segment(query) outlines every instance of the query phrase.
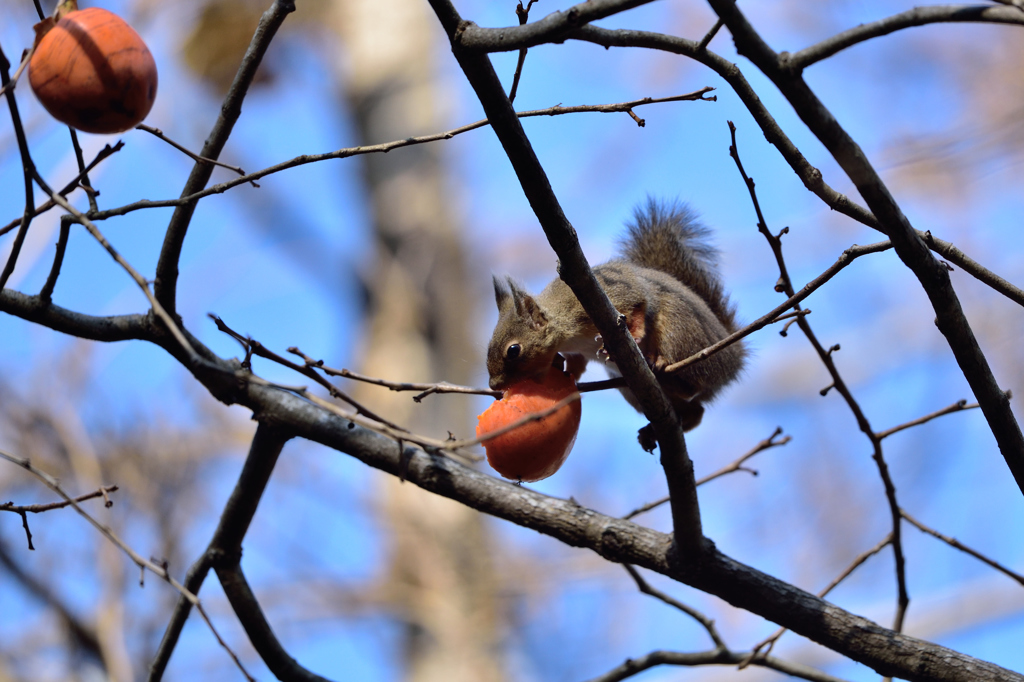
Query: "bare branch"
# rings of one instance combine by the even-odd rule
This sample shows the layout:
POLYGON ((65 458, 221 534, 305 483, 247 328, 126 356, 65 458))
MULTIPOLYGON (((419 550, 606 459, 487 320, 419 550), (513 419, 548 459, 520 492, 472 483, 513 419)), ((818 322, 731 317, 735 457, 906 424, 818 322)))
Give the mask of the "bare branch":
POLYGON ((972 549, 967 547, 954 538, 944 535, 933 529, 924 525, 913 517, 909 515, 906 511, 901 509, 902 517, 920 530, 937 538, 955 548, 976 558, 1021 584, 1024 585, 1024 576, 1005 567, 993 560, 972 549))
MULTIPOLYGON (((271 6, 263 15, 221 107, 221 112, 199 155, 205 159, 214 160, 218 158, 241 112, 242 104, 268 46, 285 19, 295 9, 294 0, 274 0, 271 6)), ((176 314, 176 296, 179 259, 186 234, 197 204, 196 200, 186 199, 175 211, 170 219, 157 265, 154 292, 157 300, 172 315, 176 314)), ((181 193, 183 199, 202 190, 212 175, 213 165, 205 161, 197 161, 181 193)))
POLYGON ((942 409, 919 418, 877 433, 876 437, 881 440, 893 434, 909 428, 923 424, 942 416, 949 414, 980 407, 977 403, 968 405, 966 400, 960 400, 960 401, 942 409))
POLYGON ((955 23, 959 22, 1024 25, 1024 12, 1014 7, 995 7, 984 5, 939 5, 919 7, 873 22, 855 27, 793 54, 782 62, 784 68, 796 73, 843 50, 876 37, 884 36, 903 29, 937 23, 955 23))
POLYGON ((463 394, 486 395, 498 398, 502 397, 502 392, 486 388, 478 388, 451 384, 447 382, 429 383, 395 382, 363 375, 344 368, 336 369, 324 365, 323 360, 316 360, 302 352, 299 348, 292 346, 287 351, 302 358, 306 367, 318 369, 329 376, 336 376, 388 388, 392 391, 417 391, 422 393, 413 397, 414 402, 419 402, 427 395, 437 393, 458 393, 463 394))
MULTIPOLYGON (((778 440, 774 440, 782 434, 782 428, 778 426, 769 438, 761 441, 752 449, 733 462, 714 472, 697 480, 695 485, 699 486, 727 474, 742 470, 757 476, 756 471, 742 466, 747 460, 770 448, 787 444, 791 439, 790 435, 778 440)), ((652 510, 671 500, 668 496, 637 508, 622 517, 625 521, 652 510)))
POLYGON ((398 431, 407 431, 402 427, 392 423, 384 418, 379 416, 350 397, 321 376, 309 365, 298 365, 271 351, 258 341, 235 332, 217 315, 209 314, 208 317, 213 320, 219 330, 230 335, 245 347, 248 354, 255 355, 272 361, 295 371, 313 380, 329 391, 330 395, 351 405, 358 413, 398 431))
MULTIPOLYGON (((517 92, 527 52, 527 48, 523 48, 519 52, 517 64, 513 78, 513 82, 508 95, 510 103, 514 102, 517 92)), ((530 0, 524 9, 522 2, 517 3, 516 14, 520 25, 525 25, 528 21, 530 8, 538 0, 530 0)))
MULTIPOLYGON (((230 170, 242 176, 247 175, 242 168, 198 155, 168 137, 159 129, 143 124, 137 124, 136 129, 145 131, 150 133, 191 158, 198 163, 210 164, 230 170)), ((251 182, 254 187, 260 187, 255 182, 251 182)))
MULTIPOLYGON (((65 185, 58 193, 65 197, 78 187, 83 180, 87 180, 88 172, 92 170, 102 161, 120 150, 124 147, 124 142, 119 140, 113 147, 106 145, 99 151, 94 159, 74 178, 65 185)), ((58 204, 50 199, 31 210, 33 215, 37 216, 49 210, 58 204)), ((0 237, 19 225, 22 219, 17 218, 0 228, 0 237)))
POLYGON ((7 86, 14 82, 10 80, 9 73, 10 64, 0 47, 0 82, 4 87, 10 113, 22 163, 22 172, 25 201, 22 217, 19 222, 19 229, 16 235, 6 263, 0 273, 0 292, 4 289, 14 269, 34 214, 32 210, 33 204, 32 173, 34 168, 13 90, 7 86))
POLYGON ((564 11, 557 11, 536 22, 521 26, 491 29, 470 24, 458 27, 461 20, 454 8, 438 7, 431 3, 453 42, 453 48, 467 52, 492 52, 518 50, 549 42, 561 42, 569 32, 590 22, 646 4, 653 0, 587 0, 564 11))
POLYGON ((92 222, 76 209, 63 197, 53 191, 33 168, 34 179, 41 188, 48 193, 55 202, 76 218, 76 221, 83 225, 108 253, 133 279, 149 301, 154 312, 160 319, 188 356, 196 358, 196 353, 192 346, 183 333, 175 319, 165 310, 149 288, 149 283, 119 253, 92 222))
MULTIPOLYGON (((190 195, 168 200, 142 200, 89 215, 92 220, 101 220, 130 213, 138 210, 167 207, 180 207, 211 195, 220 194, 234 188, 282 171, 308 164, 369 154, 387 153, 395 149, 450 139, 458 135, 487 126, 490 121, 483 119, 475 122, 442 132, 401 139, 379 144, 345 148, 326 153, 302 155, 235 179, 205 188, 190 195)), ((647 97, 627 102, 591 105, 557 106, 515 113, 521 118, 582 113, 630 113, 633 108, 646 105, 678 101, 716 101, 714 97, 703 97, 715 88, 706 87, 694 92, 665 98, 653 98, 647 97)))
POLYGON ((329 682, 327 679, 315 674, 298 664, 282 646, 268 623, 256 598, 246 580, 237 559, 232 562, 217 563, 216 569, 220 582, 231 605, 254 647, 273 674, 280 680, 303 682, 329 682))
POLYGON ((408 482, 483 512, 545 534, 570 546, 588 548, 610 561, 644 567, 700 589, 779 624, 876 670, 914 681, 931 680, 985 682, 1024 681, 1024 676, 931 643, 899 634, 839 608, 786 583, 733 560, 709 545, 698 572, 679 552, 671 536, 589 510, 572 501, 552 498, 478 472, 449 458, 408 447, 398 451, 393 440, 359 427, 351 428, 351 421, 294 395, 259 382, 249 381, 229 363, 222 362, 222 371, 237 382, 237 391, 229 396, 259 414, 273 415, 277 427, 346 453, 375 468, 396 476, 402 471, 408 482))
POLYGON ((708 0, 732 33, 739 53, 748 58, 777 86, 804 122, 832 155, 860 192, 884 233, 892 240, 897 255, 915 275, 928 297, 936 315, 936 323, 980 405, 1006 462, 1020 489, 1024 494, 1024 435, 1010 408, 1009 399, 999 386, 980 347, 951 284, 948 271, 933 255, 901 210, 887 187, 857 144, 799 75, 787 70, 782 60, 763 40, 733 0, 708 0))
POLYGON ((77 132, 74 127, 68 126, 69 135, 75 155, 80 177, 81 177, 80 185, 86 194, 88 203, 91 211, 99 210, 96 198, 100 193, 92 187, 88 175, 88 170, 85 163, 82 149, 79 142, 77 132))
MULTIPOLYGON (((823 598, 848 577, 868 559, 882 550, 893 542, 893 535, 891 531, 885 538, 872 548, 857 556, 850 565, 822 590, 817 593, 818 597, 823 598)), ((759 657, 766 657, 780 637, 786 632, 788 628, 781 628, 770 636, 752 648, 749 658, 739 665, 740 669, 754 662, 759 657)))
POLYGON ((5 511, 22 514, 25 513, 40 513, 57 509, 65 508, 75 502, 81 502, 101 497, 105 500, 105 507, 109 507, 113 504, 108 497, 108 493, 118 491, 118 485, 111 486, 104 486, 97 490, 77 497, 70 500, 66 500, 48 503, 43 503, 27 505, 16 505, 12 502, 0 503, 0 511, 5 511))
MULTIPOLYGON (((646 670, 659 665, 673 665, 694 667, 708 665, 736 665, 744 661, 749 654, 745 652, 734 652, 719 649, 700 653, 686 653, 667 651, 655 651, 636 659, 627 659, 622 665, 603 675, 592 679, 587 682, 616 682, 626 679, 646 670)), ((772 657, 753 661, 755 665, 775 670, 790 676, 815 682, 845 682, 840 678, 834 677, 816 669, 801 664, 788 662, 772 657)))
POLYGON ((817 277, 809 282, 798 292, 792 293, 786 301, 753 322, 741 328, 712 345, 685 359, 665 367, 665 372, 674 372, 701 361, 753 333, 784 318, 784 312, 797 306, 797 313, 810 312, 799 309, 798 304, 807 298, 815 291, 832 279, 835 275, 861 256, 886 251, 892 246, 889 241, 862 246, 854 245, 844 251, 836 262, 817 277))
MULTIPOLYGON (((198 593, 210 568, 219 563, 227 562, 236 564, 241 556, 242 544, 280 454, 289 437, 288 433, 260 421, 254 436, 247 457, 235 486, 224 508, 217 528, 206 550, 190 569, 186 578, 186 584, 192 593, 198 593)), ((178 601, 150 669, 149 682, 158 682, 162 677, 194 602, 183 593, 178 601)))
POLYGON ((685 613, 703 626, 717 649, 723 649, 727 648, 712 620, 699 611, 652 587, 640 574, 635 567, 629 564, 623 566, 633 579, 641 592, 657 599, 685 613))
MULTIPOLYGON (((781 128, 735 64, 708 50, 699 43, 681 38, 652 32, 627 30, 612 30, 591 26, 584 26, 570 33, 569 38, 593 43, 606 47, 637 47, 660 50, 691 58, 713 70, 729 84, 751 114, 770 144, 774 145, 807 188, 833 209, 866 226, 884 233, 878 221, 870 211, 836 190, 824 181, 821 171, 812 165, 781 128)), ((953 245, 937 238, 926 232, 919 230, 915 233, 935 251, 973 276, 1019 304, 1024 306, 1024 292, 969 258, 953 245)))
POLYGON ((12 463, 26 470, 59 496, 108 540, 119 548, 142 570, 148 570, 169 584, 193 605, 202 615, 212 633, 249 681, 256 682, 247 672, 239 659, 223 640, 206 614, 197 596, 186 589, 169 574, 166 566, 144 558, 130 547, 108 527, 103 525, 81 507, 76 500, 68 495, 54 478, 33 466, 29 460, 18 458, 0 449, 0 458, 12 463))
MULTIPOLYGON (((691 461, 674 411, 625 325, 625 318, 617 312, 596 280, 581 249, 575 232, 562 210, 543 169, 486 55, 469 53, 460 45, 467 28, 449 0, 429 0, 452 44, 455 57, 476 94, 516 173, 525 194, 559 260, 559 275, 577 297, 602 336, 608 350, 655 431, 672 502, 674 536, 687 560, 697 560, 705 547, 691 461)), ((588 21, 642 3, 636 0, 594 0, 576 6, 564 14, 574 23, 588 21)), ((552 14, 545 20, 521 28, 541 27, 553 16, 555 21, 562 21, 552 14)))
POLYGON ((705 36, 700 41, 697 46, 698 50, 704 50, 717 34, 724 25, 721 19, 717 19, 715 23, 705 36))
MULTIPOLYGON (((299 348, 292 346, 287 351, 301 357, 307 367, 318 369, 328 375, 341 377, 387 388, 397 392, 417 391, 421 393, 411 398, 417 403, 429 395, 454 393, 459 394, 484 395, 496 398, 502 397, 503 391, 484 388, 454 385, 447 382, 428 383, 424 382, 399 382, 363 375, 344 368, 337 369, 326 366, 323 362, 305 354, 299 348)), ((577 383, 577 390, 582 393, 626 387, 621 376, 605 380, 577 383)))
POLYGON ((1018 304, 1024 307, 1024 291, 996 274, 988 270, 969 257, 953 244, 937 238, 928 231, 923 233, 918 232, 929 248, 977 279, 1018 304))
MULTIPOLYGON (((814 348, 833 380, 832 386, 840 393, 855 418, 860 429, 871 443, 872 455, 882 480, 891 515, 892 531, 891 545, 893 549, 897 587, 897 606, 893 629, 897 632, 901 631, 909 599, 906 583, 905 559, 902 545, 900 515, 895 486, 890 475, 884 456, 881 440, 875 433, 863 411, 839 373, 830 350, 826 350, 817 338, 805 317, 798 317, 795 321, 814 348)), ((747 188, 758 220, 758 229, 767 240, 777 263, 780 274, 775 288, 792 297, 794 292, 782 252, 781 237, 785 230, 774 236, 769 230, 758 200, 754 181, 746 174, 738 152, 735 124, 728 121, 732 141, 730 153, 747 188)), ((828 393, 826 388, 821 395, 828 393)))
POLYGON ((22 319, 39 324, 63 333, 80 338, 108 342, 136 339, 155 340, 147 316, 136 314, 105 316, 92 316, 63 308, 39 296, 31 296, 9 289, 0 290, 0 311, 14 315, 22 319))

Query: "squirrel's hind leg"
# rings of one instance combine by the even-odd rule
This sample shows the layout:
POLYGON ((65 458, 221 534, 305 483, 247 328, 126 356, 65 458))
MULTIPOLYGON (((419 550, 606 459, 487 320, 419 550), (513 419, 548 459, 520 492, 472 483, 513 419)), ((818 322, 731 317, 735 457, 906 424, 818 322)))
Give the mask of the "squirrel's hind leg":
MULTIPOLYGON (((705 409, 699 401, 694 400, 675 404, 674 406, 680 426, 684 432, 688 432, 697 427, 701 422, 705 409)), ((657 445, 657 441, 652 424, 648 424, 638 431, 638 441, 643 449, 652 454, 657 445)))

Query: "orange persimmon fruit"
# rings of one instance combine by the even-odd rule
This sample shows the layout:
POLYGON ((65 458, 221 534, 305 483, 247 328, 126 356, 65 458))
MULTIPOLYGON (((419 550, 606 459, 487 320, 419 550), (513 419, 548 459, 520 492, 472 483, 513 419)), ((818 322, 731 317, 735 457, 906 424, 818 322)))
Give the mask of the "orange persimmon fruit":
MULTIPOLYGON (((483 442, 489 464, 501 475, 512 480, 529 482, 541 480, 554 474, 562 465, 568 456, 575 441, 581 418, 581 403, 577 399, 540 420, 528 422, 508 432, 483 442)), ((576 391, 575 380, 558 366, 552 366, 541 381, 526 380, 508 388, 501 399, 495 402, 479 416, 476 432, 478 438, 515 422, 530 414, 545 411, 576 391)))
POLYGON ((134 127, 146 117, 154 103, 157 87, 157 71, 154 59, 140 36, 120 17, 104 9, 92 8, 77 10, 76 3, 66 3, 72 10, 37 24, 37 42, 29 66, 29 77, 32 88, 40 102, 54 118, 81 131, 102 134, 123 132, 134 127))

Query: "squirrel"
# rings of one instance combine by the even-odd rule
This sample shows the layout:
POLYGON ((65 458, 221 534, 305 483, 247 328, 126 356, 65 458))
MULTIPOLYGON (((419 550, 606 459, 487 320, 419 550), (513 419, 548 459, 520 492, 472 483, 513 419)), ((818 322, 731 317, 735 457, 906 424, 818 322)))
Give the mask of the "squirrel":
MULTIPOLYGON (((620 246, 620 257, 593 268, 595 277, 618 312, 626 317, 628 328, 674 408, 684 432, 701 424, 705 404, 737 377, 744 365, 746 350, 739 341, 704 360, 668 374, 663 369, 702 350, 737 330, 734 311, 717 273, 717 251, 707 243, 709 231, 685 203, 661 203, 649 197, 646 206, 637 207, 620 246)), ((525 379, 542 376, 561 353, 565 357, 567 370, 578 378, 590 359, 602 359, 613 377, 621 374, 608 358, 600 334, 570 288, 558 277, 533 297, 510 277, 504 282, 494 276, 494 288, 499 317, 486 353, 491 389, 500 390, 525 379)), ((656 445, 650 424, 639 432, 640 444, 650 453, 656 445)), ((641 410, 633 394, 623 387, 622 394, 635 409, 641 410)))

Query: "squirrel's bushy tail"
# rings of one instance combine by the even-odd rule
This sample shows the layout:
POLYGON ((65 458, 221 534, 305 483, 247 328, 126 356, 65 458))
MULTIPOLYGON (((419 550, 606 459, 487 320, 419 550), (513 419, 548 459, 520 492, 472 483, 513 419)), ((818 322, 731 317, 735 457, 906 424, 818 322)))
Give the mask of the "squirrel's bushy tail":
POLYGON ((633 222, 627 224, 627 233, 621 244, 622 255, 628 260, 644 267, 664 272, 681 281, 699 296, 729 331, 735 330, 735 309, 725 293, 717 272, 718 251, 707 242, 710 231, 697 217, 696 213, 686 205, 679 202, 663 203, 649 197, 646 203, 635 209, 633 222))

